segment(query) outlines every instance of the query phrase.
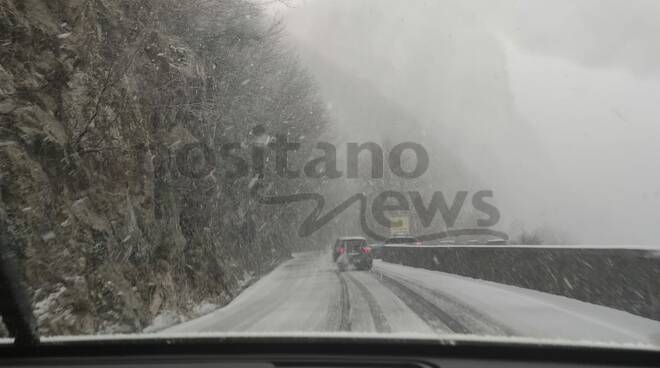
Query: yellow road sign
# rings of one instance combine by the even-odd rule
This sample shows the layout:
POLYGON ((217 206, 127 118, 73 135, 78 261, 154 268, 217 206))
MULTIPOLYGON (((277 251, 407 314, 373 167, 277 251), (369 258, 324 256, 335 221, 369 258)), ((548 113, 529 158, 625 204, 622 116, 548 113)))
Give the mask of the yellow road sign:
POLYGON ((409 228, 409 216, 391 216, 390 219, 390 231, 392 235, 409 234, 410 229, 409 228))

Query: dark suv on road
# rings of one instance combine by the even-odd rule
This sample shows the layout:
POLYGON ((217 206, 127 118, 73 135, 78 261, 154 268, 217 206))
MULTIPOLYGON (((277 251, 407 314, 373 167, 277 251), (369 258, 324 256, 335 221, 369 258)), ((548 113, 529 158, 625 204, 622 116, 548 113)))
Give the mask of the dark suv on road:
POLYGON ((366 239, 362 237, 344 237, 337 239, 332 250, 333 261, 337 263, 340 271, 344 271, 351 265, 360 270, 369 270, 372 268, 373 260, 370 248, 366 239))

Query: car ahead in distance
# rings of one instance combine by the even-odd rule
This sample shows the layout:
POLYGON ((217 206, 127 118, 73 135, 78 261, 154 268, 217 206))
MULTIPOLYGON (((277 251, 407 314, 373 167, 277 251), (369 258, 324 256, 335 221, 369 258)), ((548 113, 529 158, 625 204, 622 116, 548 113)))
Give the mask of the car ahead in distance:
MULTIPOLYGON (((364 243, 368 245, 366 238, 362 237, 341 237, 336 240, 331 249, 332 257, 333 262, 336 262, 341 253, 340 253, 343 246, 346 241, 359 241, 361 244, 363 240, 365 242, 364 243)), ((369 247, 371 252, 372 251, 371 247, 369 247)))
POLYGON ((366 239, 362 237, 342 237, 337 240, 333 251, 336 251, 336 257, 333 253, 333 258, 334 258, 340 271, 344 271, 353 266, 359 270, 369 270, 372 268, 373 260, 370 247, 366 239))
POLYGON ((398 235, 389 239, 385 242, 386 246, 388 244, 399 244, 418 245, 422 245, 421 241, 415 237, 406 235, 398 235))

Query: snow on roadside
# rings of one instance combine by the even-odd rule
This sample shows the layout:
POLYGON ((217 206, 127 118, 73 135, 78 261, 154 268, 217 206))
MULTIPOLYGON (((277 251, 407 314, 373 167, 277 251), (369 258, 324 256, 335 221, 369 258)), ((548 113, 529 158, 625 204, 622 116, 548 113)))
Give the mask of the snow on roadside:
POLYGON ((164 311, 155 317, 150 325, 143 329, 142 333, 154 333, 195 318, 201 317, 214 311, 221 306, 206 300, 192 307, 192 312, 188 315, 169 310, 164 311))
POLYGON ((193 313, 194 317, 193 318, 201 316, 212 312, 220 307, 218 304, 213 303, 206 301, 205 301, 197 305, 193 308, 193 313))
POLYGON ((144 328, 143 331, 145 333, 151 333, 156 332, 180 323, 186 319, 182 314, 179 314, 173 311, 168 310, 156 316, 148 327, 144 328))

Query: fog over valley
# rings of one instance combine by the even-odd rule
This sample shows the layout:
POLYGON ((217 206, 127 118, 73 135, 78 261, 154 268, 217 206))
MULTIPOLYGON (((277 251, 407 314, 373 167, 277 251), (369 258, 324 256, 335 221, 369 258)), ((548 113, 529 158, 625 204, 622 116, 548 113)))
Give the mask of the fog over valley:
MULTIPOLYGON (((429 172, 410 186, 422 186, 430 191, 441 190, 450 198, 456 190, 491 190, 502 217, 498 227, 513 237, 525 231, 540 233, 547 242, 590 244, 655 244, 659 238, 660 180, 658 105, 660 48, 652 36, 658 32, 659 3, 651 1, 637 1, 632 5, 614 1, 555 2, 479 1, 335 1, 307 0, 273 4, 268 11, 284 21, 287 36, 318 84, 333 119, 327 140, 336 143, 373 141, 386 146, 410 140, 423 144, 431 156, 429 172)), ((345 179, 333 189, 346 197, 361 185, 345 179)))

